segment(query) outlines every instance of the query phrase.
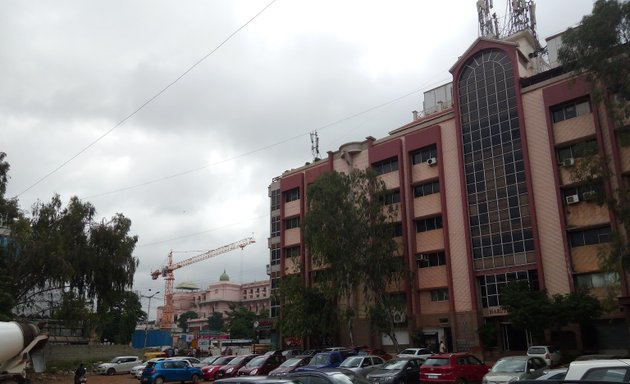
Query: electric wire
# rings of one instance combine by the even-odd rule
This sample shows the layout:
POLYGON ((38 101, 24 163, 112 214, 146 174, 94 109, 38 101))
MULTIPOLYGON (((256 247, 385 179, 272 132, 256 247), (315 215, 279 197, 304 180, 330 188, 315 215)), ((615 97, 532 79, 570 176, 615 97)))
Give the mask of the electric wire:
MULTIPOLYGON (((426 90, 431 85, 425 85, 403 95, 353 114, 323 125, 314 129, 309 129, 301 133, 277 142, 272 143, 225 159, 186 170, 151 180, 125 187, 101 193, 82 197, 84 199, 92 199, 109 195, 153 184, 193 173, 215 166, 273 148, 280 145, 303 137, 310 134, 314 130, 321 131, 336 125, 390 105, 410 96, 426 90)), ((439 82, 434 82, 430 84, 435 84, 439 82)))
POLYGON ((18 197, 25 193, 39 184, 71 162, 107 136, 122 125, 163 94, 174 85, 187 75, 199 65, 229 41, 233 37, 269 8, 276 0, 273 0, 263 8, 245 23, 239 27, 213 49, 192 65, 174 80, 164 87, 154 95, 148 99, 135 110, 129 114, 102 135, 98 137, 70 158, 43 176, 34 183, 14 197, 18 197))

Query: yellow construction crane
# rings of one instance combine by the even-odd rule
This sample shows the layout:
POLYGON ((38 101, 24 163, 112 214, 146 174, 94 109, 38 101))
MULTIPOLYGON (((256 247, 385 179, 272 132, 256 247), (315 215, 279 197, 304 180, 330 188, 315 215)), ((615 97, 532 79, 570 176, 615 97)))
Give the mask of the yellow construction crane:
POLYGON ((160 322, 160 328, 167 329, 171 329, 173 321, 173 295, 174 275, 172 271, 210 258, 239 248, 242 250, 244 247, 255 242, 254 237, 249 237, 221 247, 192 257, 179 262, 173 263, 172 256, 172 251, 169 252, 167 265, 150 273, 153 280, 157 279, 161 276, 165 278, 164 305, 160 322))

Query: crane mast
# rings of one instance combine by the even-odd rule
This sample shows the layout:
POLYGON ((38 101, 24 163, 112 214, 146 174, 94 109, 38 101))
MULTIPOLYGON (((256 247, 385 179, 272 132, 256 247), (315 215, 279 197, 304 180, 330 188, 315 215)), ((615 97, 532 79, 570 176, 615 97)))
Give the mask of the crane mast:
POLYGON ((173 264, 172 251, 168 253, 167 265, 160 269, 151 272, 151 276, 154 281, 161 276, 165 278, 164 302, 164 306, 160 323, 160 328, 165 329, 170 329, 173 322, 173 296, 174 276, 173 271, 180 268, 190 265, 239 248, 242 250, 244 247, 255 242, 254 237, 249 237, 221 247, 192 257, 173 264))

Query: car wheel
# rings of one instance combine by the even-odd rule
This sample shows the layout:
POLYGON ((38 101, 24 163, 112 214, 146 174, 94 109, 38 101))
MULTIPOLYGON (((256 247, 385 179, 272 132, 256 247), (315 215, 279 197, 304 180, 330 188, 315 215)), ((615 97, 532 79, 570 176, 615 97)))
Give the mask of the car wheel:
POLYGON ((193 374, 191 378, 191 382, 193 383, 197 383, 199 382, 199 378, 198 375, 194 374, 193 374))
POLYGON ((112 376, 110 375, 114 375, 115 371, 114 368, 109 368, 106 373, 106 374, 112 376))
POLYGON ((458 378, 455 383, 458 384, 466 384, 466 380, 462 378, 458 378))
POLYGON ((164 379, 161 377, 157 377, 154 382, 154 384, 162 384, 164 383, 164 379))

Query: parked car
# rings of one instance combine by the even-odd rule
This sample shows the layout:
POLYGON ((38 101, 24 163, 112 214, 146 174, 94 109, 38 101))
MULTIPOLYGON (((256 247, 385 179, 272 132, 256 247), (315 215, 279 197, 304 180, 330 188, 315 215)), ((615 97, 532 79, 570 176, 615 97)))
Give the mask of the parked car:
POLYGON ((374 355, 358 355, 348 357, 338 366, 341 368, 345 368, 357 373, 359 373, 365 376, 372 371, 377 368, 381 367, 385 362, 382 358, 374 355))
POLYGON ((393 357, 391 354, 382 349, 376 349, 365 347, 358 347, 357 349, 356 347, 357 353, 355 354, 360 355, 373 355, 381 357, 383 360, 387 361, 392 359, 393 357))
POLYGON ((457 382, 474 383, 480 383, 486 373, 490 370, 489 366, 485 364, 472 354, 468 353, 447 353, 445 354, 435 354, 426 359, 420 368, 420 373, 419 378, 421 383, 453 383, 457 382))
POLYGON ((114 358, 109 362, 100 364, 96 366, 93 370, 94 373, 99 374, 104 374, 111 375, 125 373, 129 373, 133 367, 141 364, 143 362, 136 356, 119 356, 114 358))
POLYGON ((181 356, 177 357, 172 357, 167 359, 174 359, 185 360, 190 362, 192 366, 200 368, 206 365, 201 361, 201 360, 194 357, 188 356, 181 356))
POLYGON ((217 379, 236 376, 238 371, 250 361, 254 358, 261 355, 253 354, 245 355, 236 356, 230 361, 226 364, 220 367, 217 371, 214 378, 217 379))
POLYGON ((562 357, 561 353, 557 347, 551 346, 530 346, 527 351, 527 356, 536 356, 544 359, 548 366, 551 367, 558 365, 561 361, 562 357))
POLYGON ((424 359, 415 357, 397 357, 386 362, 381 366, 368 373, 366 377, 372 383, 378 383, 389 384, 393 383, 398 384, 414 384, 418 383, 420 366, 424 363, 424 359))
POLYGON ((630 359, 601 359, 599 360, 591 360, 575 361, 571 362, 566 373, 564 380, 574 380, 601 381, 630 382, 630 359))
POLYGON ((222 356, 217 359, 210 365, 208 365, 202 368, 203 376, 205 381, 210 381, 215 379, 216 374, 220 368, 229 362, 237 356, 233 355, 230 355, 228 356, 222 356))
POLYGON ((314 370, 318 370, 324 368, 334 368, 338 367, 345 358, 340 351, 330 351, 328 352, 322 352, 315 354, 308 364, 295 370, 296 372, 314 370))
POLYGON ((288 349, 282 351, 282 356, 284 356, 285 360, 290 358, 303 355, 302 350, 298 349, 288 349))
POLYGON ((277 368, 282 362, 282 356, 274 355, 265 355, 256 357, 249 361, 249 362, 237 371, 237 376, 246 376, 263 375, 267 375, 273 370, 277 368))
POLYGON ((157 357, 159 358, 154 358, 133 367, 132 368, 129 374, 135 378, 139 379, 141 375, 143 370, 146 366, 148 362, 152 362, 159 361, 166 359, 165 357, 157 357))
POLYGON ((557 368, 553 369, 550 369, 546 370, 544 374, 536 378, 536 380, 563 380, 566 375, 567 369, 569 368, 557 368))
POLYGON ((533 356, 510 356, 501 358, 493 365, 491 369, 483 378, 482 384, 507 384, 513 381, 535 379, 543 375, 546 371, 548 367, 546 363, 541 357, 533 356))
POLYGON ((300 383, 309 384, 349 384, 349 382, 353 384, 369 384, 369 381, 361 375, 352 372, 344 369, 337 368, 335 369, 325 369, 318 371, 313 370, 296 372, 290 373, 283 377, 283 379, 294 380, 300 383))
POLYGON ((398 357, 416 357, 425 359, 425 360, 432 355, 433 355, 433 353, 430 349, 426 348, 407 348, 400 352, 397 356, 398 357))
POLYGON ((299 382, 278 377, 252 376, 238 376, 236 377, 226 378, 215 381, 215 384, 301 384, 299 382))
POLYGON ((143 372, 140 379, 141 383, 159 384, 176 381, 180 382, 189 381, 193 383, 199 382, 203 377, 202 371, 197 367, 193 367, 187 360, 175 359, 167 359, 165 360, 148 363, 143 372))
POLYGON ((222 356, 208 356, 201 360, 201 364, 202 363, 204 367, 212 364, 218 359, 222 356))
POLYGON ((297 357, 290 358, 283 362, 280 366, 273 370, 268 374, 271 376, 280 376, 285 375, 295 370, 300 367, 304 366, 308 364, 312 358, 312 356, 295 356, 297 357))

